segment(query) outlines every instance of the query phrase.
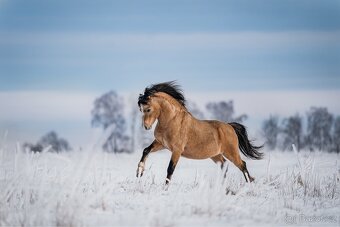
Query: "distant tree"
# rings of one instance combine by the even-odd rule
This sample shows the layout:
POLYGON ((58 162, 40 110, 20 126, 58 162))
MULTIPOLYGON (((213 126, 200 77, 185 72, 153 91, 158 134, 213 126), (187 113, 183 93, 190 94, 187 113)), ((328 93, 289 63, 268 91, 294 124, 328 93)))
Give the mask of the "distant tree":
MULTIPOLYGON (((134 138, 134 149, 143 149, 151 144, 154 139, 154 127, 150 130, 145 130, 145 129, 142 125, 142 113, 137 109, 139 108, 133 108, 132 115, 131 113, 132 125, 131 127, 132 135, 134 138)), ((137 106, 134 102, 133 107, 137 106)))
POLYGON ((118 138, 114 139, 114 135, 112 132, 106 141, 103 145, 103 150, 108 152, 121 153, 131 153, 133 149, 129 149, 131 144, 130 139, 130 137, 125 135, 119 136, 118 138), (116 148, 113 146, 117 146, 116 148), (114 143, 116 142, 117 144, 114 143))
POLYGON ((131 124, 130 131, 131 129, 131 150, 134 151, 135 151, 136 147, 136 137, 138 125, 138 110, 137 106, 135 102, 133 102, 132 109, 130 114, 131 124))
POLYGON ((92 127, 102 127, 104 131, 109 131, 108 136, 106 140, 103 145, 104 151, 118 153, 122 152, 124 150, 128 150, 128 148, 123 146, 127 145, 126 144, 127 137, 125 134, 126 127, 126 123, 125 119, 123 115, 124 111, 124 107, 122 99, 116 92, 112 91, 107 93, 96 99, 94 103, 94 107, 92 111, 92 127))
POLYGON ((333 121, 333 115, 328 112, 327 108, 317 107, 312 107, 308 113, 307 114, 307 136, 306 141, 307 139, 308 147, 312 150, 317 149, 322 151, 330 149, 331 143, 332 142, 331 129, 333 121))
POLYGON ((243 114, 237 117, 234 117, 234 108, 233 101, 231 100, 227 102, 223 101, 219 102, 209 102, 206 106, 207 109, 212 115, 215 119, 225 122, 240 122, 240 123, 247 119, 247 115, 245 114, 243 114))
POLYGON ((69 144, 65 139, 61 138, 59 138, 56 132, 52 131, 45 135, 39 140, 38 144, 41 144, 44 148, 48 146, 51 146, 52 151, 59 152, 63 151, 67 151, 71 150, 71 148, 69 144))
POLYGON ((277 145, 278 136, 280 131, 279 122, 279 118, 276 116, 270 116, 268 120, 267 118, 263 123, 262 126, 262 130, 265 138, 266 140, 266 147, 267 145, 269 149, 275 149, 277 145))
POLYGON ((195 102, 191 101, 187 101, 186 105, 189 112, 195 117, 199 119, 204 119, 204 115, 203 113, 196 104, 195 102))
POLYGON ((154 127, 150 130, 145 130, 142 126, 141 118, 140 117, 140 122, 137 126, 138 134, 137 136, 138 140, 138 144, 140 147, 142 149, 150 145, 154 139, 154 127))
POLYGON ((297 151, 299 151, 302 147, 303 133, 302 122, 302 118, 297 114, 295 115, 287 118, 283 120, 282 132, 283 134, 283 148, 285 149, 290 148, 293 143, 296 147, 297 151))
POLYGON ((51 146, 51 150, 50 148, 49 151, 56 152, 58 153, 63 151, 67 151, 71 150, 71 148, 67 140, 58 137, 57 133, 53 131, 50 132, 43 136, 41 138, 36 144, 26 143, 24 144, 24 148, 30 150, 28 151, 37 152, 41 152, 46 148, 49 146, 51 146))
POLYGON ((24 150, 27 151, 36 153, 38 152, 42 152, 44 148, 41 144, 24 143, 23 146, 24 150))
POLYGON ((338 153, 340 153, 340 116, 339 116, 335 119, 334 123, 333 134, 332 133, 333 143, 333 148, 332 150, 338 153))

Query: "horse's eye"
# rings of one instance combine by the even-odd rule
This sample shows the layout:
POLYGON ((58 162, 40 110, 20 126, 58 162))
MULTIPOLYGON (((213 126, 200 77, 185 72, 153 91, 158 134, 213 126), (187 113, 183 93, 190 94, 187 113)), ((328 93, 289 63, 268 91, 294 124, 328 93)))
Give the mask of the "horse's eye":
POLYGON ((147 109, 147 112, 150 112, 151 110, 152 109, 147 109))

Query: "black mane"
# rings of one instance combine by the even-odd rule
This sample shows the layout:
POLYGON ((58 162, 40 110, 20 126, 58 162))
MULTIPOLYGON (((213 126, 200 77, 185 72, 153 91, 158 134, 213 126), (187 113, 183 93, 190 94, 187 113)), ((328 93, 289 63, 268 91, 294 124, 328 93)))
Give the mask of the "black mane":
POLYGON ((177 85, 175 81, 169 81, 171 82, 167 82, 156 84, 154 84, 150 86, 145 89, 144 94, 140 94, 138 101, 138 106, 147 104, 149 97, 158 92, 163 92, 169 95, 175 99, 184 107, 185 107, 185 103, 186 101, 184 97, 183 92, 178 84, 177 85))

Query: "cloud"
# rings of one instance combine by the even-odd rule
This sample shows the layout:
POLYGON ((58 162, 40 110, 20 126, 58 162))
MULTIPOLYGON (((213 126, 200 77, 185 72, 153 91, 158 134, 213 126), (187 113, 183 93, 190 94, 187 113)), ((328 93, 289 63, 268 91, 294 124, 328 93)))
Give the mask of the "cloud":
POLYGON ((0 121, 29 121, 33 120, 37 121, 60 120, 86 120, 90 121, 90 113, 95 96, 94 94, 88 93, 55 92, 49 91, 13 91, 9 92, 0 92, 0 104, 1 108, 0 115, 0 121))
MULTIPOLYGON (((229 92, 192 92, 186 93, 188 99, 197 103, 201 108, 205 108, 205 104, 210 101, 234 100, 236 114, 246 113, 251 117, 259 119, 269 116, 271 114, 277 114, 282 116, 286 116, 294 114, 298 112, 303 114, 312 106, 318 106, 327 107, 332 114, 340 115, 340 107, 337 100, 340 96, 340 90, 322 90, 320 91, 251 91, 243 92, 239 91, 229 92)), ((90 93, 77 93, 57 91, 14 91, 12 92, 0 92, 0 104, 1 108, 0 115, 0 121, 28 121, 32 120, 41 121, 46 121, 50 120, 57 121, 63 120, 67 121, 78 120, 82 120, 90 122, 91 117, 90 112, 93 106, 93 101, 100 94, 90 93)), ((121 96, 123 97, 126 103, 126 114, 130 111, 132 105, 135 105, 135 99, 136 95, 132 95, 131 93, 123 92, 121 96)))
POLYGON ((276 114, 285 117, 296 113, 305 114, 311 106, 322 107, 327 107, 330 112, 336 115, 340 115, 340 108, 339 104, 340 90, 319 90, 315 91, 270 91, 228 92, 193 93, 188 94, 188 98, 194 101, 201 106, 210 101, 234 100, 236 114, 240 114, 244 113, 248 114, 250 118, 254 118, 258 119, 265 118, 272 114, 276 114))
MULTIPOLYGON (((69 139, 74 143, 81 144, 87 139, 91 138, 91 129, 90 125, 91 117, 91 111, 94 99, 101 94, 85 92, 43 91, 12 91, 10 92, 0 92, 0 134, 7 130, 10 132, 10 140, 17 141, 35 141, 43 134, 52 129, 69 139)), ((194 101, 203 111, 207 102, 211 101, 234 100, 235 115, 246 113, 250 118, 245 122, 251 135, 255 135, 257 130, 261 127, 262 120, 272 114, 276 114, 282 117, 286 117, 294 114, 298 112, 303 116, 311 106, 327 107, 329 111, 335 115, 340 115, 340 107, 337 100, 340 96, 340 90, 328 90, 326 91, 251 91, 243 92, 239 91, 229 92, 186 92, 187 100, 194 101)), ((126 104, 125 109, 126 116, 128 121, 131 108, 137 108, 136 101, 137 94, 133 94, 130 92, 120 92, 126 104)))
POLYGON ((15 32, 13 33, 1 33, 0 46, 11 45, 43 46, 58 47, 76 49, 78 48, 90 50, 131 50, 135 51, 140 50, 151 50, 155 51, 160 50, 203 49, 233 50, 252 49, 270 49, 274 48, 283 49, 288 47, 292 48, 297 47, 330 46, 334 45, 339 46, 338 40, 340 39, 340 31, 323 31, 319 32, 301 31, 269 32, 258 32, 247 31, 243 32, 230 32, 208 33, 115 33, 103 32, 97 33, 75 32, 48 32, 26 33, 15 32))

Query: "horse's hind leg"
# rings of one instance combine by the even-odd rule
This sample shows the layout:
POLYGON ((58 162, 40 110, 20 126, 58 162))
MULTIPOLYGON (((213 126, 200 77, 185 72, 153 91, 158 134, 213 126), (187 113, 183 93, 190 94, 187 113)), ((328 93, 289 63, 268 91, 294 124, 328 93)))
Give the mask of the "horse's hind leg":
POLYGON ((248 171, 246 166, 246 162, 242 160, 243 163, 241 171, 242 171, 247 182, 250 182, 248 181, 253 182, 254 180, 254 178, 250 176, 249 172, 248 171))
MULTIPOLYGON (((210 158, 217 164, 219 164, 220 163, 222 171, 225 165, 226 160, 224 156, 222 154, 218 154, 220 155, 217 155, 213 157, 210 158)), ((226 177, 226 172, 227 174, 228 167, 227 167, 224 174, 224 177, 226 177)))
POLYGON ((224 164, 226 160, 223 156, 224 155, 221 154, 217 155, 213 157, 210 158, 217 164, 220 163, 222 170, 224 166, 224 164))
POLYGON ((235 164, 242 172, 247 182, 251 182, 254 181, 254 178, 250 176, 249 172, 248 171, 246 166, 246 162, 241 159, 238 148, 233 148, 228 151, 223 153, 226 158, 235 164), (248 179, 249 177, 249 181, 248 179))

